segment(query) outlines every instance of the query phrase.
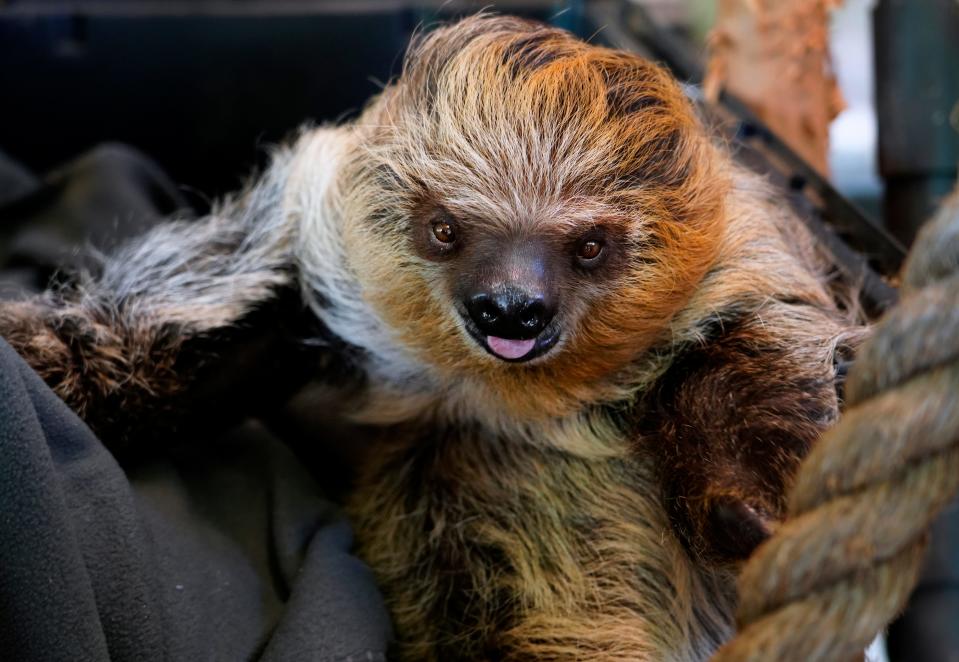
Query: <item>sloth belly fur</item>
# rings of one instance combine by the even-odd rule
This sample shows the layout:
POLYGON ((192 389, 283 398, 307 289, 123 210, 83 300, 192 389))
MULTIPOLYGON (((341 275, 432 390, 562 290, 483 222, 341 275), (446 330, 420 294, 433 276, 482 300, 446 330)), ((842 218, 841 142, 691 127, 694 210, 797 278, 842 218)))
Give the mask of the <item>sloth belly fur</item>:
POLYGON ((591 458, 528 443, 516 443, 467 428, 436 431, 392 430, 385 450, 368 465, 348 507, 357 529, 360 555, 374 568, 394 616, 398 635, 397 658, 407 660, 690 660, 705 658, 731 631, 731 582, 727 571, 697 567, 674 535, 660 502, 658 482, 652 463, 619 444, 620 452, 591 458))

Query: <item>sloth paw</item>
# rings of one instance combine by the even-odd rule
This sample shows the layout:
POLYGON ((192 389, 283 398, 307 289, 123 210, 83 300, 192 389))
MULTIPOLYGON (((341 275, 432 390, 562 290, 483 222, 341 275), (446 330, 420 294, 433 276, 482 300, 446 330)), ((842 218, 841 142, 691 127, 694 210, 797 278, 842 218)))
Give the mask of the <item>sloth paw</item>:
POLYGON ((746 559, 756 547, 770 536, 773 520, 757 508, 747 503, 742 498, 731 496, 720 496, 712 500, 707 517, 705 536, 714 554, 724 560, 735 561, 746 559))

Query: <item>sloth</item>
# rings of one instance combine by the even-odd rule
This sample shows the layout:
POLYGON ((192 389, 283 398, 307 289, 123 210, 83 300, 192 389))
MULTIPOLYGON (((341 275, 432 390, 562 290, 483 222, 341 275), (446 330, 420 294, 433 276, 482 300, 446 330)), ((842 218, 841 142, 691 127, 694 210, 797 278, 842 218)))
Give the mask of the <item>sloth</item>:
POLYGON ((783 518, 785 493, 800 460, 839 413, 838 366, 864 333, 819 245, 768 184, 739 166, 701 122, 679 84, 660 67, 635 55, 584 43, 565 31, 521 19, 483 14, 420 35, 409 49, 401 73, 352 122, 305 129, 274 154, 264 174, 199 220, 170 220, 119 250, 69 285, 0 306, 0 332, 103 439, 121 439, 130 425, 153 426, 189 407, 191 391, 224 355, 231 331, 283 298, 311 324, 289 324, 312 349, 311 379, 340 403, 323 405, 328 418, 366 426, 378 436, 347 499, 360 555, 373 569, 393 613, 396 659, 695 660, 706 657, 732 633, 735 569, 783 518))

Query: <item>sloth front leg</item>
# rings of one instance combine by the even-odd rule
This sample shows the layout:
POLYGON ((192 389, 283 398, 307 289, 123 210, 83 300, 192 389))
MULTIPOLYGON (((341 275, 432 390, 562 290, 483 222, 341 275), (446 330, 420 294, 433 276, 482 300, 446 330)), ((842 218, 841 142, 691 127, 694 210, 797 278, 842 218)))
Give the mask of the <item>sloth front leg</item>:
MULTIPOLYGON (((0 303, 0 336, 4 337, 45 380, 87 422, 108 441, 122 441, 137 432, 170 423, 184 393, 200 373, 216 373, 211 366, 228 354, 223 333, 266 305, 276 306, 278 293, 292 285, 291 227, 281 214, 282 174, 275 166, 258 185, 205 218, 193 222, 176 221, 163 224, 125 246, 104 261, 96 274, 81 274, 74 283, 30 299, 0 303)), ((233 368, 221 359, 219 369, 233 368)), ((277 324, 270 322, 271 334, 277 324)))
POLYGON ((726 322, 716 338, 683 354, 653 391, 645 408, 644 441, 657 449, 666 507, 677 531, 695 553, 711 561, 734 562, 745 558, 769 535, 785 512, 785 494, 802 458, 839 415, 840 402, 837 393, 837 363, 864 330, 850 327, 835 312, 797 304, 775 303, 746 318, 726 322))

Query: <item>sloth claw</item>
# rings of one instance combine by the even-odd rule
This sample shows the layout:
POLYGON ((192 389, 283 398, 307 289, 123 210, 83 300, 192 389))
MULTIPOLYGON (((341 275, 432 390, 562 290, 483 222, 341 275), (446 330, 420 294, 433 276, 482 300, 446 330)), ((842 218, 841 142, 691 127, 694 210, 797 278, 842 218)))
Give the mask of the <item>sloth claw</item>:
POLYGON ((706 534, 714 553, 726 560, 745 560, 755 548, 771 535, 771 520, 739 497, 723 496, 715 499, 709 510, 706 534))

